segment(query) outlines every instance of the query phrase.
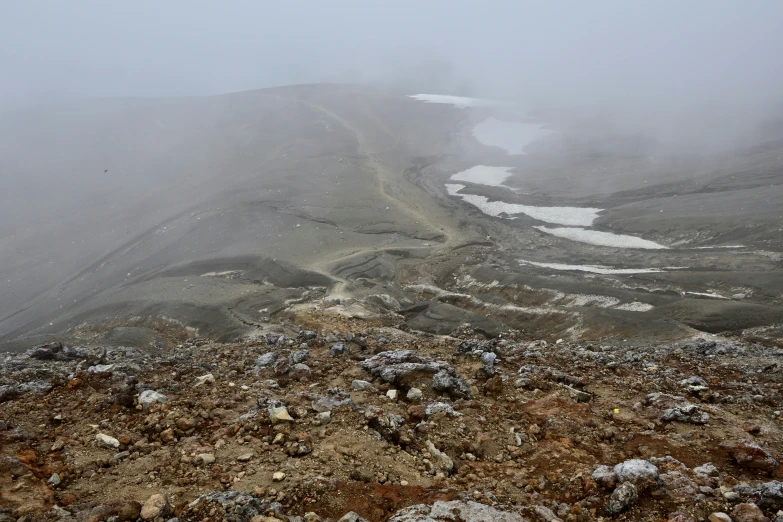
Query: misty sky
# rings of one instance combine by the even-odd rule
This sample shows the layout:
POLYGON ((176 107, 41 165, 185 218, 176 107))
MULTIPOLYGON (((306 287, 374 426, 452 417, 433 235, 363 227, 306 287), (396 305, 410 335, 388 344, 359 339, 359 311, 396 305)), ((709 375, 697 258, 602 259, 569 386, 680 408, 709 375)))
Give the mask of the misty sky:
POLYGON ((742 111, 762 111, 777 104, 783 88, 783 30, 783 2, 773 1, 569 1, 553 2, 432 0, 428 1, 254 1, 123 1, 85 0, 64 1, 8 0, 0 4, 0 108, 71 96, 159 96, 215 94, 283 84, 317 82, 377 82, 400 87, 439 89, 452 93, 514 99, 549 105, 675 108, 677 112, 718 104, 742 111))

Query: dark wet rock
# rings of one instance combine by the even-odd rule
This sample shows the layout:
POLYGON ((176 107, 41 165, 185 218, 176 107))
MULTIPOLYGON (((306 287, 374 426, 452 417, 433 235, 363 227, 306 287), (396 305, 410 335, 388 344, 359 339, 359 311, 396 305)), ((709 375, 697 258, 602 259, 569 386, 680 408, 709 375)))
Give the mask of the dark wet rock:
POLYGON ((737 441, 722 443, 721 447, 725 448, 740 467, 753 470, 757 470, 770 473, 776 470, 779 464, 769 453, 756 443, 752 441, 742 439, 737 441))
POLYGON ((760 507, 771 510, 783 509, 783 482, 776 480, 757 484, 755 487, 743 484, 734 487, 733 491, 738 492, 742 499, 753 500, 760 507))
POLYGON ((519 514, 507 511, 502 511, 493 507, 470 501, 455 501, 438 501, 431 504, 421 504, 408 507, 398 511, 387 521, 390 522, 485 522, 489 521, 498 522, 525 522, 524 518, 519 514))
POLYGON ((312 340, 317 338, 317 336, 316 332, 309 330, 304 330, 299 333, 298 338, 305 341, 312 340))
POLYGON ((56 354, 63 350, 63 344, 60 342, 54 342, 37 346, 27 351, 26 354, 29 358, 40 360, 54 360, 56 354))
POLYGON ((638 500, 638 494, 636 486, 629 482, 624 482, 617 487, 613 492, 610 497, 607 508, 610 514, 615 515, 622 513, 634 505, 635 505, 638 500))
POLYGON ((493 352, 495 345, 495 340, 485 340, 469 339, 463 341, 459 344, 457 349, 458 353, 488 352, 493 352))

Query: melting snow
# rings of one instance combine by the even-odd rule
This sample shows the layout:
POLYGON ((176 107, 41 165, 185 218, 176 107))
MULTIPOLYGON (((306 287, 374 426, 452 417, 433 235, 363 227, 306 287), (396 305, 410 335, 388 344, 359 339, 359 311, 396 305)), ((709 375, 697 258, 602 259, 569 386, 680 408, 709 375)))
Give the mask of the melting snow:
POLYGON ((487 107, 504 105, 504 103, 496 101, 484 99, 456 96, 429 94, 416 94, 414 95, 410 95, 410 97, 422 102, 442 104, 450 104, 457 108, 483 107, 487 107))
POLYGON ((478 165, 471 168, 452 175, 450 179, 456 181, 460 181, 495 186, 501 186, 511 175, 510 170, 514 167, 502 167, 478 165))
POLYGON ((685 267, 666 267, 662 269, 654 268, 642 268, 620 269, 599 265, 575 265, 556 263, 547 263, 537 262, 520 259, 520 263, 556 270, 567 271, 581 271, 605 275, 614 274, 627 274, 650 273, 663 272, 667 270, 680 269, 685 267))
POLYGON ((617 234, 580 228, 553 228, 542 226, 533 226, 537 230, 563 238, 594 245, 621 248, 656 249, 669 249, 666 246, 634 236, 617 234))
POLYGON ((645 312, 650 310, 654 308, 652 304, 636 302, 625 303, 615 307, 616 309, 630 311, 641 312, 645 312))
POLYGON ((701 296, 714 298, 719 299, 730 299, 721 295, 709 293, 695 292, 684 292, 684 294, 689 295, 701 296))
POLYGON ((461 197, 465 201, 475 206, 488 215, 499 218, 503 214, 510 216, 516 214, 525 214, 537 220, 563 225, 571 225, 590 226, 602 210, 597 208, 567 207, 540 207, 516 204, 499 201, 490 201, 484 196, 469 194, 458 194, 466 186, 457 184, 445 184, 449 195, 461 197))
POLYGON ((517 155, 526 154, 524 150, 531 143, 545 136, 552 134, 554 131, 547 129, 542 125, 512 121, 505 121, 494 118, 488 118, 473 128, 473 135, 478 141, 485 145, 498 147, 506 150, 508 154, 517 155))

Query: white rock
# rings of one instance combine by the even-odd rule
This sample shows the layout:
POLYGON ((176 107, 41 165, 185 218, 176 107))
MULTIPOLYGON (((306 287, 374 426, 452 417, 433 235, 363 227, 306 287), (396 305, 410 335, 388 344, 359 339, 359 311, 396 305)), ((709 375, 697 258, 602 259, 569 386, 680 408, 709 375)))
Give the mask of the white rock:
POLYGON ((205 375, 198 377, 197 378, 194 384, 194 387, 200 386, 204 384, 210 383, 210 384, 215 382, 215 378, 214 378, 213 374, 209 373, 205 375))
POLYGON ((422 392, 420 389, 416 388, 410 388, 407 394, 407 399, 410 401, 416 402, 421 400, 422 398, 422 392))
POLYGON ((171 507, 167 496, 160 494, 153 494, 144 503, 141 509, 140 515, 143 520, 152 520, 164 516, 169 513, 171 507))
POLYGON ((370 390, 374 388, 374 386, 369 382, 365 380, 353 380, 352 383, 352 388, 355 390, 370 390))
POLYGON ((399 392, 395 389, 391 389, 393 390, 389 390, 386 392, 386 396, 392 400, 397 400, 399 392))
POLYGON ((211 465, 215 462, 215 458, 214 454, 210 453, 201 453, 196 456, 196 460, 197 464, 207 465, 211 465))
POLYGON ((656 484, 659 479, 659 472, 657 467, 648 461, 639 459, 631 459, 618 464, 614 467, 614 471, 618 478, 618 482, 629 482, 643 489, 656 484))
POLYGON ((321 425, 326 425, 330 423, 331 421, 331 412, 329 411, 325 411, 317 414, 318 423, 321 425))
POLYGON ((108 435, 99 432, 96 436, 96 442, 101 446, 112 449, 118 449, 120 444, 117 439, 108 435))
POLYGON ((165 403, 169 401, 168 397, 156 391, 152 390, 144 390, 139 396, 138 401, 141 406, 145 410, 149 409, 154 403, 165 403))
POLYGON ((470 501, 437 501, 432 504, 421 504, 408 507, 397 512, 390 518, 388 522, 444 522, 458 520, 466 522, 525 522, 525 518, 515 513, 501 511, 490 506, 470 501))
POLYGON ((272 477, 273 482, 279 482, 283 481, 286 477, 286 473, 278 471, 273 474, 272 477))
POLYGON ((293 422, 294 420, 290 415, 285 406, 281 406, 279 407, 273 407, 269 408, 269 416, 272 424, 276 424, 284 422, 293 422))

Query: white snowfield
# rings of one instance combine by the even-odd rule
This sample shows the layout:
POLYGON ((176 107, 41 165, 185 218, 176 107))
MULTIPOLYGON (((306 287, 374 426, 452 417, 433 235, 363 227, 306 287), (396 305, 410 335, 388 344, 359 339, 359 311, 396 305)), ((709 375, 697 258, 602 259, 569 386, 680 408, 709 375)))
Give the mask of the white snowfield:
POLYGON ((458 192, 466 187, 464 185, 456 184, 446 184, 447 194, 459 197, 478 208, 486 214, 495 217, 502 217, 505 213, 511 220, 515 214, 525 214, 535 219, 554 224, 576 226, 590 226, 602 210, 597 208, 565 207, 540 207, 509 203, 501 201, 490 201, 484 196, 469 194, 462 194, 458 192))
POLYGON ((478 165, 452 175, 450 179, 454 181, 462 181, 476 184, 480 184, 492 186, 501 186, 511 175, 510 170, 514 167, 505 167, 478 165))
POLYGON ((555 132, 540 124, 527 123, 515 121, 506 121, 495 118, 489 118, 476 125, 473 129, 473 135, 482 144, 501 148, 511 155, 526 155, 525 148, 532 143, 555 132))
POLYGON ((522 264, 526 264, 561 271, 580 271, 598 274, 608 275, 615 274, 630 274, 653 273, 664 272, 670 270, 682 269, 683 267, 647 268, 641 268, 619 269, 601 265, 576 265, 556 263, 550 263, 538 262, 521 259, 517 260, 522 264))
POLYGON ((601 246, 620 248, 651 249, 668 249, 668 247, 657 243, 634 236, 617 234, 580 228, 562 227, 564 228, 554 228, 543 226, 533 226, 539 231, 570 240, 601 246))
POLYGON ((445 104, 449 104, 461 109, 475 107, 489 107, 506 105, 506 103, 498 101, 476 98, 456 96, 431 94, 416 94, 408 96, 414 99, 428 103, 445 104))

